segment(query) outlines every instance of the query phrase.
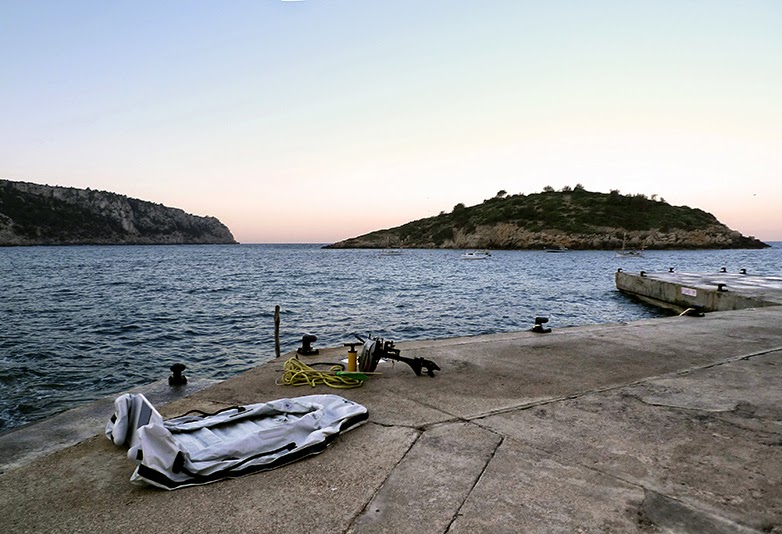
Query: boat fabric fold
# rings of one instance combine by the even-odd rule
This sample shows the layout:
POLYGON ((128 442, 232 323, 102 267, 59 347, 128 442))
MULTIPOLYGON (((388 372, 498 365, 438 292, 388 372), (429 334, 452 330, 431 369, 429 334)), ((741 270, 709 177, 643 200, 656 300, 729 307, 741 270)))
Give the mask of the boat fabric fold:
POLYGON ((117 446, 126 445, 130 447, 135 445, 137 438, 137 430, 141 427, 151 423, 164 424, 163 418, 143 394, 125 394, 115 399, 114 408, 114 414, 106 425, 105 435, 117 446))
POLYGON ((228 408, 213 414, 191 413, 165 421, 142 394, 126 394, 116 398, 114 415, 107 425, 106 436, 118 446, 129 445, 128 458, 138 463, 130 482, 141 485, 148 484, 169 490, 212 482, 275 468, 323 451, 338 435, 365 422, 368 417, 366 407, 339 396, 329 394, 280 399, 268 402, 228 408))

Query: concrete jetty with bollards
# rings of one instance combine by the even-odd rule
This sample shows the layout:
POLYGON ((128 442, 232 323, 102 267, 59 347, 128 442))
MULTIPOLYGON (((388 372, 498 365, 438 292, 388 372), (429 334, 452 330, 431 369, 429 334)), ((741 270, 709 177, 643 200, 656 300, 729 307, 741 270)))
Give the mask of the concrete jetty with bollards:
POLYGON ((678 312, 691 308, 705 312, 734 310, 759 307, 782 305, 782 277, 750 275, 743 269, 738 273, 728 273, 724 269, 716 273, 695 273, 675 272, 673 268, 667 272, 649 273, 643 270, 636 273, 624 272, 620 268, 614 276, 617 289, 654 305, 671 309, 678 312))
MULTIPOLYGON (((321 454, 272 471, 170 492, 129 484, 134 464, 102 435, 103 425, 95 425, 94 435, 64 448, 8 466, 0 476, 0 515, 3 532, 85 532, 430 533, 672 532, 683 533, 781 533, 782 523, 782 306, 562 329, 549 322, 550 333, 521 332, 432 341, 397 343, 403 355, 434 360, 441 369, 434 378, 415 375, 407 365, 383 363, 361 389, 276 386, 284 361, 293 353, 161 407, 164 416, 171 417, 195 409, 212 412, 224 407, 322 392, 336 393, 367 406, 370 422, 339 437, 321 454)), ((345 346, 300 358, 307 363, 340 361, 348 355, 345 346)), ((37 429, 41 440, 48 439, 45 421, 37 429)))

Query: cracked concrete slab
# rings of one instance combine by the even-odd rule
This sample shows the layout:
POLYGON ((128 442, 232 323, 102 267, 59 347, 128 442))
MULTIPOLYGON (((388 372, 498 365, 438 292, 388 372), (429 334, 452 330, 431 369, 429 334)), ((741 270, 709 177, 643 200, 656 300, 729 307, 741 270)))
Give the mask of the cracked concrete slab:
POLYGON ((349 531, 357 533, 421 534, 446 532, 450 523, 486 467, 501 440, 500 436, 469 423, 442 424, 427 430, 418 440, 354 523, 349 531))
POLYGON ((702 318, 675 317, 629 324, 604 325, 600 328, 568 329, 542 335, 526 332, 464 339, 461 344, 453 341, 401 344, 405 356, 430 358, 444 367, 439 377, 448 379, 429 382, 417 380, 395 381, 389 385, 385 374, 369 385, 391 390, 403 397, 420 399, 423 386, 427 405, 460 418, 468 419, 525 405, 599 389, 621 386, 648 378, 705 366, 722 361, 728 355, 750 354, 755 351, 782 345, 780 330, 773 320, 758 320, 760 313, 778 317, 779 311, 755 310, 754 317, 747 311, 739 312, 734 331, 748 333, 747 339, 729 339, 723 334, 730 329, 718 313, 702 318), (458 380, 460 387, 457 391, 449 384, 458 380))
MULTIPOLYGON (((638 515, 649 525, 664 532, 677 533, 684 532, 718 534, 757 534, 758 531, 721 517, 703 511, 661 494, 647 490, 638 515)), ((760 532, 773 532, 774 525, 764 523, 761 527, 760 532)))
POLYGON ((514 534, 597 532, 631 533, 636 532, 655 532, 640 516, 640 507, 644 497, 643 489, 592 469, 570 462, 562 462, 543 451, 532 448, 514 439, 505 439, 449 530, 448 534, 473 534, 477 533, 514 534))
POLYGON ((729 362, 713 367, 666 378, 658 379, 622 389, 625 394, 635 396, 647 404, 714 413, 715 417, 744 428, 782 434, 782 387, 782 350, 759 355, 745 360, 729 362))
MULTIPOLYGON (((514 438, 529 446, 552 455, 560 461, 575 463, 671 497, 724 519, 758 529, 782 524, 782 448, 777 434, 737 426, 711 412, 643 402, 636 394, 647 384, 616 391, 599 393, 486 418, 480 422, 495 431, 514 438)), ((690 373, 693 380, 700 380, 701 374, 717 374, 724 366, 690 373)), ((755 367, 745 360, 730 365, 743 366, 741 371, 751 373, 755 367)), ((773 375, 765 375, 766 388, 778 388, 773 375)), ((725 377, 712 385, 728 384, 725 377)), ((755 380, 764 381, 760 375, 755 380)))

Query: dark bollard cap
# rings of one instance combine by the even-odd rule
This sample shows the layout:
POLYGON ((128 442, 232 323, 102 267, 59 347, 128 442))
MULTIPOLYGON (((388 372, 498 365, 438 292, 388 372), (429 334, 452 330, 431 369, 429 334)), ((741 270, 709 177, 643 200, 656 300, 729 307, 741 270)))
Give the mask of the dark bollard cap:
POLYGON ((549 321, 548 317, 538 316, 534 318, 534 325, 531 330, 532 332, 539 333, 551 333, 551 328, 545 328, 543 325, 549 321))
POLYGON ((175 363, 170 366, 170 370, 174 373, 169 377, 168 381, 170 386, 174 386, 183 385, 187 383, 187 379, 183 372, 186 368, 185 364, 179 363, 175 363))
POLYGON ((319 354, 319 349, 313 349, 311 344, 318 340, 318 337, 312 334, 303 334, 301 341, 302 345, 297 350, 297 354, 304 355, 308 356, 311 355, 319 354))

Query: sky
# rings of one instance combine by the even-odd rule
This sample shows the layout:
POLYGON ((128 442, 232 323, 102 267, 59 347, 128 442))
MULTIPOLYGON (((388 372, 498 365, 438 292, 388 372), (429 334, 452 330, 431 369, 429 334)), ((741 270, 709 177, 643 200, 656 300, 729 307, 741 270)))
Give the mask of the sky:
POLYGON ((591 191, 654 195, 672 204, 703 208, 731 228, 766 241, 782 241, 782 0, 254 0, 86 1, 0 0, 0 179, 109 191, 219 218, 242 243, 329 243, 448 211, 458 203, 477 205, 502 190, 514 195, 579 184, 591 191))

